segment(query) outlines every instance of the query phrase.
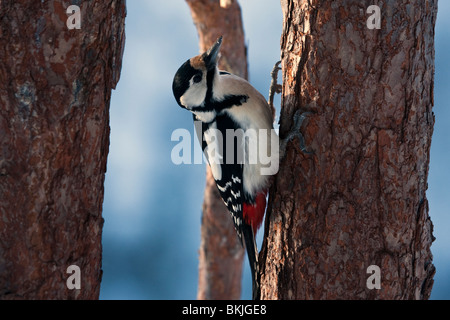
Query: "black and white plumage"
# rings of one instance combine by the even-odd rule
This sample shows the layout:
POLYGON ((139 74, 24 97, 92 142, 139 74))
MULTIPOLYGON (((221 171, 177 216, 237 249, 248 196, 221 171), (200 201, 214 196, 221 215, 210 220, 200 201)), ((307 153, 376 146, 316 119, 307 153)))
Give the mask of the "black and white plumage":
POLYGON ((227 72, 218 70, 217 65, 218 57, 222 41, 221 36, 208 51, 186 61, 178 70, 173 81, 173 93, 178 104, 193 113, 194 120, 201 121, 201 131, 197 134, 209 164, 217 186, 223 200, 231 214, 238 237, 246 247, 252 273, 253 287, 253 298, 259 298, 259 271, 256 246, 254 236, 263 219, 266 203, 266 196, 271 176, 278 171, 278 138, 274 132, 272 111, 264 97, 245 80, 227 72), (256 161, 252 161, 252 153, 256 144, 260 147, 263 140, 271 157, 272 162, 268 164, 264 162, 257 156, 256 161))

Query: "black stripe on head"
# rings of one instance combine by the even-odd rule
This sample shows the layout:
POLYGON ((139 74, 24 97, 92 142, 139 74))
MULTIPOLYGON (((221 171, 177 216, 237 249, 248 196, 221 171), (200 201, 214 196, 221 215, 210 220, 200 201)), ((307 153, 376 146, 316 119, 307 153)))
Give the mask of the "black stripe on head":
POLYGON ((190 79, 196 74, 202 72, 196 69, 191 66, 190 60, 187 60, 177 71, 174 77, 172 88, 174 96, 177 102, 180 106, 184 108, 181 104, 180 99, 183 95, 188 89, 190 85, 190 79))
POLYGON ((245 103, 246 103, 249 97, 246 95, 226 95, 222 101, 216 101, 212 103, 215 105, 215 110, 221 110, 233 107, 234 106, 240 106, 245 103))
POLYGON ((213 87, 215 76, 216 76, 217 68, 213 68, 212 70, 208 70, 207 75, 207 91, 206 95, 205 100, 207 103, 212 101, 213 91, 213 87))
MULTIPOLYGON (((212 69, 207 72, 207 91, 205 99, 206 105, 200 110, 206 111, 210 111, 215 110, 217 113, 224 109, 230 108, 234 106, 240 106, 247 101, 249 97, 246 95, 226 95, 221 101, 213 100, 213 88, 215 77, 218 73, 222 75, 223 71, 218 72, 217 68, 212 69)), ((228 75, 229 73, 224 72, 228 75)))
MULTIPOLYGON (((205 98, 205 104, 201 106, 196 107, 192 107, 190 110, 194 112, 206 112, 215 111, 218 115, 222 110, 230 108, 234 106, 240 106, 249 100, 249 96, 245 95, 226 95, 221 101, 213 99, 213 87, 215 78, 219 73, 216 67, 214 69, 207 71, 206 79, 207 81, 207 90, 205 98)), ((214 118, 211 122, 215 120, 214 118)))
POLYGON ((223 100, 219 101, 209 99, 207 103, 206 102, 205 106, 199 107, 194 107, 193 106, 192 111, 201 111, 205 112, 214 110, 218 113, 223 110, 235 106, 240 106, 247 101, 249 97, 246 95, 226 95, 223 100))

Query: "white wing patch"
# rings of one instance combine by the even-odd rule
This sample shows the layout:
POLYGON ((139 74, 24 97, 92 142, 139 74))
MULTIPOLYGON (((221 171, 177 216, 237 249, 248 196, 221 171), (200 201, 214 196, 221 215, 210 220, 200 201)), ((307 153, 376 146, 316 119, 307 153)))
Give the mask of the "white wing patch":
POLYGON ((237 212, 241 210, 241 205, 239 204, 235 205, 232 205, 233 210, 237 212))
MULTIPOLYGON (((232 175, 232 181, 228 181, 223 187, 217 184, 218 189, 222 192, 223 192, 227 191, 229 187, 232 187, 233 183, 241 183, 241 179, 232 175)), ((235 199, 239 198, 241 196, 240 191, 236 192, 236 193, 231 190, 230 191, 232 195, 235 199)))
POLYGON ((221 186, 217 184, 218 189, 222 192, 224 192, 229 188, 227 187, 231 187, 232 186, 232 182, 230 181, 226 183, 224 187, 221 187, 221 186))
POLYGON ((236 199, 239 197, 240 197, 240 191, 239 191, 236 193, 233 192, 233 190, 230 190, 233 197, 236 199))
POLYGON ((221 165, 223 162, 223 157, 221 151, 222 140, 221 139, 221 134, 218 130, 215 121, 209 129, 204 132, 204 138, 207 144, 205 150, 211 169, 213 176, 215 180, 221 180, 222 176, 222 172, 221 165))
POLYGON ((232 203, 232 199, 233 198, 229 197, 228 198, 225 202, 224 200, 225 205, 227 205, 228 207, 229 203, 232 203))
POLYGON ((232 179, 234 183, 241 183, 242 182, 240 178, 238 177, 234 177, 236 176, 232 175, 232 179))

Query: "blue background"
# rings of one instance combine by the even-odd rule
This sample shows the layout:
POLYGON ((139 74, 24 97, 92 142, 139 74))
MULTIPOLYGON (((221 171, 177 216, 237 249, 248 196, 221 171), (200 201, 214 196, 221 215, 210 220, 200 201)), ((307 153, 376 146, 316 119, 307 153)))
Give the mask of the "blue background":
MULTIPOLYGON (((205 181, 205 164, 174 165, 171 160, 171 150, 178 143, 171 141, 171 133, 178 128, 185 128, 193 132, 192 115, 178 107, 172 95, 171 86, 174 73, 185 60, 199 53, 197 32, 185 1, 179 0, 155 1, 135 0, 127 1, 126 42, 121 79, 111 101, 111 141, 105 185, 103 247, 103 277, 100 299, 196 299, 198 272, 198 250, 200 243, 200 223, 205 181)), ((432 295, 432 299, 450 299, 450 242, 449 189, 450 177, 449 162, 450 112, 446 102, 450 100, 450 32, 450 1, 440 1, 436 31, 435 114, 436 120, 432 144, 428 196, 436 240, 431 248, 437 270, 432 295)), ((241 5, 248 51, 250 82, 267 97, 270 81, 270 72, 275 62, 280 59, 279 45, 282 28, 282 14, 279 1, 272 1, 242 0, 241 5)), ((251 295, 249 268, 245 264, 242 298, 249 299, 251 295)), ((263 232, 259 231, 259 243, 263 232)))

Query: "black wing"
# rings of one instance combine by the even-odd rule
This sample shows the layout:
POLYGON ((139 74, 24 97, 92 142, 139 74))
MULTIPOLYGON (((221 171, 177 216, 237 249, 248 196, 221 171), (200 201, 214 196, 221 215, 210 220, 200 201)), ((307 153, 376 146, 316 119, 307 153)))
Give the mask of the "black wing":
MULTIPOLYGON (((243 201, 244 197, 243 192, 243 167, 242 160, 237 157, 243 153, 238 153, 237 149, 239 144, 235 140, 232 146, 227 145, 226 136, 223 136, 218 150, 220 150, 223 163, 220 167, 221 171, 221 175, 220 179, 215 179, 216 184, 220 194, 232 217, 235 229, 240 240, 243 244, 243 234, 242 230, 244 222, 243 217, 243 201), (233 147, 234 156, 232 161, 227 161, 227 150, 230 151, 233 147)), ((215 123, 219 132, 226 132, 226 129, 235 129, 235 124, 228 116, 219 116, 215 123)), ((207 159, 209 155, 205 151, 207 144, 204 134, 207 130, 211 128, 211 124, 202 123, 202 132, 196 132, 198 138, 207 159)), ((194 121, 196 119, 194 114, 194 121)))
MULTIPOLYGON (((238 148, 243 147, 242 141, 238 141, 239 138, 235 138, 231 141, 225 136, 219 144, 219 150, 223 151, 221 155, 223 163, 220 167, 221 171, 220 179, 215 179, 218 190, 231 215, 235 229, 241 244, 245 245, 251 270, 253 299, 259 301, 259 274, 258 255, 252 227, 246 223, 243 217, 244 194, 243 189, 243 150, 238 150, 238 148), (233 157, 227 157, 227 151, 230 152, 233 150, 233 157)), ((218 130, 223 133, 228 129, 237 129, 233 120, 226 116, 218 116, 215 122, 218 130)), ((204 134, 211 126, 211 124, 202 123, 202 132, 198 132, 196 125, 196 133, 207 159, 209 155, 205 151, 207 144, 204 134)), ((193 120, 197 120, 195 116, 193 120)))

